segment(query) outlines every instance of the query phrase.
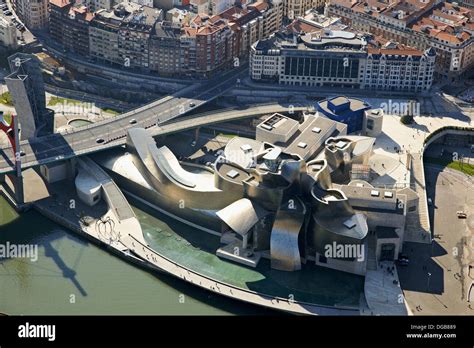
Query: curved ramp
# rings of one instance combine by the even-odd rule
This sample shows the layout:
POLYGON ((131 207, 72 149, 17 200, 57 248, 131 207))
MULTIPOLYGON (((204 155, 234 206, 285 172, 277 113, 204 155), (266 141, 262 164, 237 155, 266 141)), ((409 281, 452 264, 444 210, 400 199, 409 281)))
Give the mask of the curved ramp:
POLYGON ((102 189, 103 197, 107 204, 109 209, 105 215, 94 224, 84 227, 86 233, 102 241, 115 246, 120 249, 127 249, 122 238, 128 238, 127 235, 132 235, 138 240, 145 242, 140 224, 134 212, 123 194, 116 184, 102 168, 93 161, 87 157, 78 158, 78 165, 85 171, 91 174, 100 185, 102 189))

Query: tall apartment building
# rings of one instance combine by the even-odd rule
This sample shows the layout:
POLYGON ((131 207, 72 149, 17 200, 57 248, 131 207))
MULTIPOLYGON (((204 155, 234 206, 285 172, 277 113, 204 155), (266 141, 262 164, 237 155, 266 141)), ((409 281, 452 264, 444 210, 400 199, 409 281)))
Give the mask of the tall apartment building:
POLYGON ((49 0, 13 0, 12 5, 16 13, 26 26, 31 30, 39 30, 47 28, 48 24, 48 16, 49 18, 48 6, 49 0))
POLYGON ((6 47, 15 49, 18 45, 17 38, 17 31, 15 26, 9 17, 1 15, 0 16, 0 44, 6 47))
POLYGON ((123 19, 128 13, 112 10, 107 10, 103 9, 96 12, 94 17, 90 24, 89 31, 89 41, 90 57, 95 61, 123 66, 124 62, 119 58, 118 45, 118 36, 120 26, 123 19))
POLYGON ((344 23, 356 29, 389 39, 422 50, 432 48, 436 49, 436 72, 440 77, 455 80, 470 72, 474 64, 474 11, 459 6, 455 3, 440 2, 439 0, 400 0, 389 2, 376 0, 369 2, 358 0, 330 0, 326 9, 327 14, 340 17, 344 23))
POLYGON ((474 9, 474 0, 462 0, 457 2, 462 6, 467 8, 474 9))
POLYGON ((110 10, 99 10, 90 22, 89 29, 89 54, 91 58, 97 61, 115 64, 127 68, 136 68, 149 71, 149 51, 150 37, 154 27, 157 22, 162 19, 162 10, 140 5, 136 3, 126 1, 116 5, 110 10))
POLYGON ((234 6, 236 1, 234 0, 191 0, 190 3, 196 10, 196 13, 201 14, 211 15, 215 15, 220 13, 234 6))
POLYGON ((21 139, 28 139, 36 136, 41 133, 43 134, 52 132, 54 123, 53 114, 46 109, 45 91, 39 59, 33 55, 21 53, 16 53, 8 58, 11 74, 5 77, 5 81, 10 92, 21 124, 21 139))
POLYGON ((162 22, 156 23, 150 41, 150 51, 149 64, 150 70, 156 71, 161 75, 169 76, 181 73, 183 69, 184 59, 182 56, 182 41, 180 40, 182 33, 182 29, 181 24, 164 21, 162 22))
POLYGON ((202 14, 195 16, 188 25, 180 26, 176 23, 167 22, 157 23, 151 36, 150 45, 150 69, 166 75, 195 73, 208 75, 221 67, 234 65, 237 58, 246 58, 251 44, 276 31, 281 27, 282 19, 282 1, 276 0, 271 2, 260 1, 244 7, 233 7, 213 16, 202 14))
POLYGON ((306 11, 313 9, 322 9, 325 4, 325 0, 284 0, 283 5, 284 15, 290 19, 295 19, 298 17, 304 16, 306 11))
POLYGON ((282 24, 283 12, 283 4, 281 0, 274 0, 272 1, 260 1, 250 4, 245 8, 237 7, 233 7, 219 14, 217 17, 224 19, 235 33, 237 45, 236 50, 236 56, 247 56, 251 46, 255 42, 269 36, 273 33, 279 30, 282 24))
POLYGON ((189 63, 192 63, 193 54, 195 51, 195 72, 208 75, 213 71, 229 64, 236 55, 234 51, 235 44, 234 43, 235 37, 234 33, 228 25, 226 21, 218 16, 209 17, 205 16, 196 16, 189 27, 185 28, 184 32, 187 37, 184 53, 185 57, 188 56, 189 63))
POLYGON ((391 90, 417 92, 425 91, 429 90, 433 82, 434 68, 436 56, 436 52, 432 47, 423 52, 419 50, 402 46, 394 43, 389 42, 381 47, 369 47, 363 77, 361 80, 361 88, 365 89, 380 90, 391 90))
POLYGON ((432 86, 435 56, 435 51, 431 49, 424 52, 389 42, 380 47, 369 45, 366 38, 362 35, 345 31, 334 31, 326 29, 312 33, 288 36, 280 32, 269 39, 260 41, 252 46, 250 61, 250 75, 253 80, 270 81, 291 85, 306 86, 333 86, 353 88, 418 92, 426 91, 432 86))
POLYGON ((109 10, 111 9, 114 4, 114 0, 85 0, 83 3, 86 5, 91 12, 96 12, 102 9, 109 10))
POLYGON ((49 28, 51 37, 62 45, 66 50, 85 56, 89 55, 89 25, 94 16, 85 5, 76 4, 68 0, 50 0, 50 26, 49 28))
POLYGON ((118 51, 119 61, 124 62, 124 66, 128 68, 136 68, 149 70, 149 43, 151 34, 156 22, 162 19, 162 11, 160 10, 145 6, 141 6, 134 3, 125 2, 113 7, 118 11, 122 11, 128 13, 121 22, 118 33, 118 51))

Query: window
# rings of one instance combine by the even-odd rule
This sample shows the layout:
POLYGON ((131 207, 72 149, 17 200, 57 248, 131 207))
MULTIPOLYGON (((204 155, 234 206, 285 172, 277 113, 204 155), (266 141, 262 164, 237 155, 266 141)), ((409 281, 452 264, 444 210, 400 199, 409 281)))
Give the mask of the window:
POLYGON ((373 130, 374 121, 372 119, 368 119, 367 122, 367 129, 372 130, 373 130))

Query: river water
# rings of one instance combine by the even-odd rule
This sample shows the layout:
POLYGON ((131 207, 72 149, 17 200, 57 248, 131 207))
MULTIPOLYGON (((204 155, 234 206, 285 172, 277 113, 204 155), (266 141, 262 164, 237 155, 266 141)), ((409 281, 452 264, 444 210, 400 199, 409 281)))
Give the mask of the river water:
MULTIPOLYGON (((56 314, 54 315, 87 314, 93 315, 106 314, 209 315, 246 314, 260 314, 266 311, 262 308, 216 295, 164 274, 152 274, 126 262, 45 218, 34 210, 18 215, 0 196, 0 244, 14 243, 18 245, 38 245, 38 260, 23 258, 0 259, 0 312, 16 315, 56 314)), ((136 209, 137 215, 140 219, 140 210, 136 209)), ((163 222, 157 219, 157 225, 163 222)))

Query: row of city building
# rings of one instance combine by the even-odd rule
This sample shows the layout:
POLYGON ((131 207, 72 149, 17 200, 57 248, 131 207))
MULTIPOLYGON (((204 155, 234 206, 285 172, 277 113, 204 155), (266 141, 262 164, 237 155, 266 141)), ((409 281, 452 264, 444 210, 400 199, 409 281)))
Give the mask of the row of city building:
POLYGON ((455 80, 461 78, 472 70, 474 62, 474 11, 468 8, 462 7, 455 2, 450 3, 439 0, 399 0, 395 1, 377 0, 329 0, 326 7, 326 14, 330 16, 338 16, 346 24, 352 28, 384 37, 390 40, 422 50, 434 48, 437 54, 436 63, 436 72, 440 77, 455 80))
POLYGON ((51 0, 49 29, 51 36, 67 50, 85 56, 89 56, 92 60, 114 64, 124 67, 157 72, 164 75, 194 73, 207 74, 224 66, 234 65, 239 57, 247 56, 251 45, 278 30, 281 26, 283 5, 280 0, 259 1, 245 6, 233 6, 216 15, 196 14, 189 18, 175 18, 177 11, 170 11, 165 18, 164 10, 127 1, 115 5, 110 9, 102 9, 92 13, 87 6, 66 0, 51 0))
MULTIPOLYGON (((50 35, 67 50, 101 62, 168 75, 195 73, 208 74, 218 69, 238 65, 238 58, 247 58, 252 44, 263 39, 252 50, 252 79, 273 79, 285 84, 310 85, 327 85, 396 90, 421 91, 429 89, 432 82, 432 56, 435 52, 434 76, 456 80, 469 74, 474 64, 474 10, 439 0, 331 0, 326 3, 320 0, 260 0, 256 2, 227 0, 133 0, 117 3, 113 0, 50 0, 48 13, 48 0, 13 0, 14 7, 20 17, 30 29, 49 27, 50 35), (292 21, 279 37, 268 40, 272 33, 280 31, 286 18, 292 21), (352 32, 350 39, 341 32, 352 32), (316 14, 324 7, 325 15, 316 14), (341 63, 345 69, 337 69, 341 63)), ((0 40, 4 31, 2 42, 15 40, 14 30, 8 24, 0 25, 0 40)))
POLYGON ((450 3, 423 1, 396 1, 378 8, 379 17, 368 8, 378 2, 365 3, 362 13, 358 1, 336 3, 330 1, 326 6, 324 15, 312 10, 297 18, 283 30, 268 38, 255 43, 252 48, 250 58, 251 67, 250 72, 252 79, 262 81, 268 80, 284 84, 304 86, 330 86, 414 92, 427 91, 431 86, 435 77, 455 80, 471 73, 474 62, 474 11, 450 3), (392 11, 411 8, 410 20, 398 11, 395 17, 392 11), (383 21, 376 25, 367 23, 376 20, 383 21), (342 7, 348 5, 351 10, 342 7))
POLYGON ((252 46, 250 58, 250 74, 252 79, 258 81, 270 81, 288 85, 307 86, 327 86, 383 90, 413 92, 421 92, 429 90, 432 85, 436 54, 433 48, 422 51, 391 42, 382 42, 377 38, 349 31, 324 28, 317 31, 303 32, 280 32, 267 39, 259 41, 252 46))

